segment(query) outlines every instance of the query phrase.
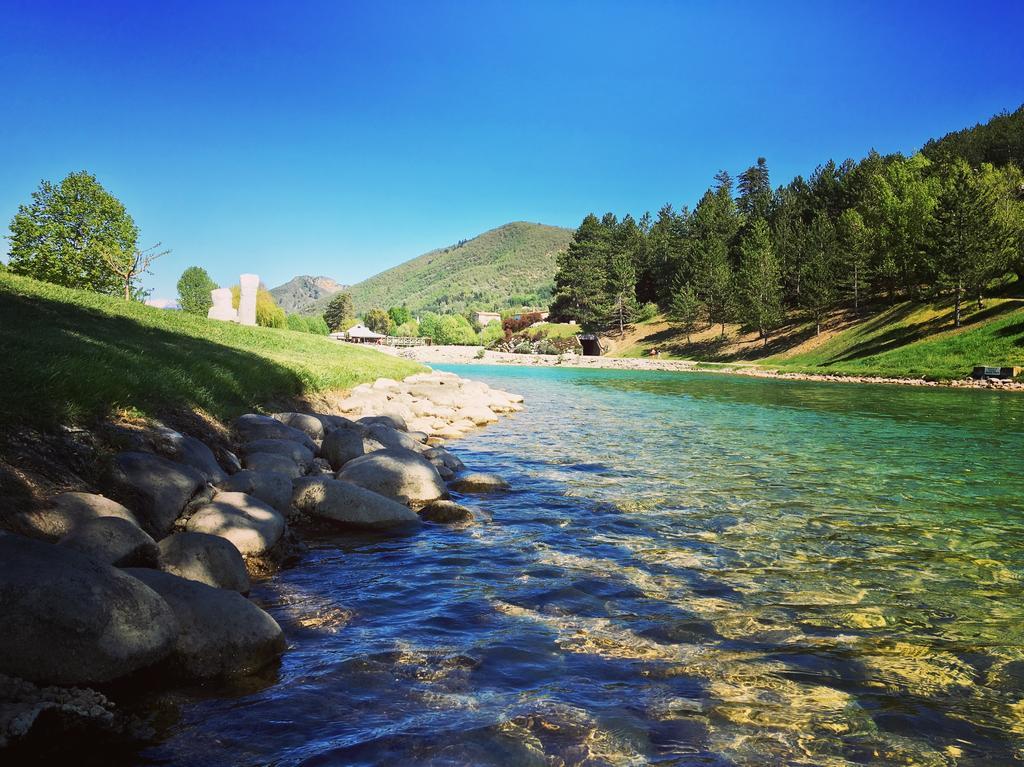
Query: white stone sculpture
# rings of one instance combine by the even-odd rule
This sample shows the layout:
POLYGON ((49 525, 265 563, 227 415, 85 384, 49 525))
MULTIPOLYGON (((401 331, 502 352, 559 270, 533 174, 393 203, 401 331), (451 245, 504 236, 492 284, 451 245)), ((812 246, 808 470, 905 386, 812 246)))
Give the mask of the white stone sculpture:
POLYGON ((240 299, 238 311, 238 322, 243 325, 256 326, 256 306, 257 292, 259 284, 259 279, 258 275, 250 274, 242 274, 240 277, 240 299))
POLYGON ((232 292, 230 288, 218 288, 211 291, 213 305, 208 311, 208 318, 213 319, 238 322, 238 313, 233 307, 233 303, 232 292))

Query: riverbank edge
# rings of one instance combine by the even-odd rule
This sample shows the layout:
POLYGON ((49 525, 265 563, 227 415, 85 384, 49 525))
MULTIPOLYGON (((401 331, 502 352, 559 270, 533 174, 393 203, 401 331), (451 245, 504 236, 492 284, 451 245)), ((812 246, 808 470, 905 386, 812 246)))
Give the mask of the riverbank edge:
POLYGON ((386 349, 391 354, 427 365, 457 364, 462 365, 507 365, 662 372, 707 373, 793 381, 856 384, 876 384, 941 388, 976 389, 1002 391, 1024 392, 1024 381, 957 379, 943 381, 913 378, 795 372, 762 367, 741 363, 721 363, 651 358, 591 357, 567 355, 518 354, 485 350, 480 357, 481 347, 441 346, 425 347, 398 350, 386 349))

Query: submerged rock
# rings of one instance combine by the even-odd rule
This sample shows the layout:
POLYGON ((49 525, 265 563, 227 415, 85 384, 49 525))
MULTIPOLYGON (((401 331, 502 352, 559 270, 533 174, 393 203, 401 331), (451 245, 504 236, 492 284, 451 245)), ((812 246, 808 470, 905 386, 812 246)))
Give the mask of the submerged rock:
POLYGON ((138 526, 138 521, 133 513, 123 505, 102 495, 79 492, 67 492, 52 498, 48 507, 30 512, 21 516, 19 521, 27 534, 53 541, 66 535, 79 524, 95 519, 107 517, 119 518, 138 526))
POLYGON ((436 468, 418 453, 402 449, 387 449, 372 453, 348 462, 338 474, 336 478, 350 482, 407 505, 422 505, 447 495, 444 484, 436 468))
POLYGON ((252 496, 241 493, 223 492, 217 495, 214 500, 197 509, 186 524, 186 531, 212 534, 228 539, 243 555, 257 555, 267 553, 281 538, 285 529, 285 518, 272 507, 252 496))
POLYGON ((243 556, 230 540, 216 535, 194 532, 182 532, 167 537, 159 543, 159 569, 182 578, 203 583, 210 586, 237 591, 246 595, 250 589, 250 582, 243 556))
POLYGON ((231 493, 243 493, 254 497, 264 502, 283 514, 288 512, 291 500, 292 490, 291 478, 281 473, 249 470, 243 470, 233 475, 223 482, 219 483, 217 487, 219 491, 231 493))
POLYGON ((242 676, 256 672, 276 659, 286 647, 282 630, 273 618, 237 592, 213 587, 164 572, 142 569, 132 569, 126 571, 162 597, 174 612, 181 630, 165 663, 176 673, 189 678, 201 679, 242 676))
POLYGON ((152 538, 136 525, 126 520, 115 517, 102 517, 84 522, 76 527, 59 541, 57 545, 82 553, 100 562, 117 567, 152 567, 156 565, 158 552, 156 544, 152 538))
POLYGON ((135 516, 141 525, 149 534, 158 539, 167 534, 186 507, 206 485, 204 477, 194 469, 150 453, 134 452, 124 452, 115 457, 108 479, 112 495, 133 510, 135 516))
POLYGON ((393 500, 354 484, 327 477, 308 477, 297 480, 294 484, 293 505, 300 511, 311 516, 354 527, 377 529, 419 524, 419 517, 407 507, 393 500))
POLYGON ((425 506, 419 510, 420 517, 427 521, 441 524, 464 525, 472 524, 475 520, 473 512, 468 508, 449 500, 437 500, 425 506))
POLYGON ((504 491, 509 489, 509 483, 497 474, 480 472, 469 472, 458 475, 450 484, 451 489, 465 493, 487 493, 504 491))
POLYGON ((18 536, 0 534, 0 613, 5 621, 0 636, 0 671, 40 684, 82 685, 106 682, 122 677, 159 661, 169 653, 179 634, 179 625, 167 603, 139 581, 114 568, 70 549, 18 536))

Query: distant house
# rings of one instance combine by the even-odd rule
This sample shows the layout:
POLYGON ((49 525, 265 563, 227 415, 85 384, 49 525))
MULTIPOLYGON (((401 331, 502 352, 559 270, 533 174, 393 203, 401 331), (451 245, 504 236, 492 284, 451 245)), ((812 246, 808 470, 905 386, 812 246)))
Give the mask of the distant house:
POLYGON ((485 327, 494 322, 501 323, 501 315, 496 312, 490 312, 478 311, 473 314, 473 321, 481 327, 485 327))
POLYGON ((375 343, 386 337, 384 335, 373 331, 360 323, 346 330, 345 335, 346 340, 357 343, 375 343))

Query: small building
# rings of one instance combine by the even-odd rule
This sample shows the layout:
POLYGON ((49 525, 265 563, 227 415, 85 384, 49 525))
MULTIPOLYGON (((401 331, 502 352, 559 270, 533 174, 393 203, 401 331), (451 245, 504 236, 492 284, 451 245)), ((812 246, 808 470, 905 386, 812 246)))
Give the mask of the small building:
POLYGON ((494 322, 501 323, 501 315, 496 312, 477 311, 473 313, 473 321, 481 327, 485 327, 494 322))
POLYGON ((600 342, 600 338, 596 334, 590 333, 579 334, 578 339, 582 348, 582 356, 600 356, 604 350, 600 342))
POLYGON ((358 324, 346 330, 345 334, 346 340, 356 343, 378 343, 387 336, 373 331, 362 324, 358 324))

